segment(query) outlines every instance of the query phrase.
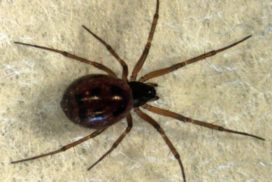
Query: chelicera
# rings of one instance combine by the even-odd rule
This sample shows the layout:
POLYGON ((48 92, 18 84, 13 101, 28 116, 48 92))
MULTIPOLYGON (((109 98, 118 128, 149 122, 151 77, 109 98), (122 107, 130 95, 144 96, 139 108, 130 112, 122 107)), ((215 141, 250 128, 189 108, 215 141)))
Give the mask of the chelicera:
POLYGON ((120 121, 121 119, 126 118, 127 126, 123 133, 118 137, 109 150, 105 153, 93 164, 87 169, 89 170, 95 166, 114 150, 123 140, 127 134, 131 131, 133 124, 131 113, 132 110, 141 118, 155 128, 160 134, 179 164, 183 181, 186 182, 185 171, 180 156, 176 149, 159 124, 151 117, 142 110, 144 109, 160 115, 176 119, 186 123, 190 123, 219 131, 237 134, 252 137, 259 140, 264 140, 264 138, 251 134, 239 131, 228 129, 221 126, 202 121, 196 120, 177 113, 148 104, 150 102, 159 99, 156 93, 156 84, 146 82, 149 80, 175 71, 185 66, 205 59, 232 47, 248 39, 251 35, 247 36, 242 39, 222 48, 205 53, 185 61, 160 69, 151 72, 143 76, 138 79, 137 77, 147 58, 151 45, 159 16, 159 7, 160 1, 156 0, 156 8, 147 41, 143 51, 132 71, 130 78, 128 80, 128 67, 125 62, 108 43, 83 25, 83 28, 104 45, 114 58, 118 61, 122 68, 122 78, 118 78, 114 72, 108 67, 100 63, 83 58, 70 53, 52 48, 19 42, 14 42, 17 44, 33 47, 57 53, 71 59, 91 65, 105 72, 105 74, 91 74, 80 78, 76 80, 69 86, 65 92, 61 102, 61 107, 68 118, 75 123, 87 128, 96 129, 91 134, 62 147, 57 150, 21 160, 11 162, 16 163, 28 161, 62 152, 100 134, 115 123, 120 121))

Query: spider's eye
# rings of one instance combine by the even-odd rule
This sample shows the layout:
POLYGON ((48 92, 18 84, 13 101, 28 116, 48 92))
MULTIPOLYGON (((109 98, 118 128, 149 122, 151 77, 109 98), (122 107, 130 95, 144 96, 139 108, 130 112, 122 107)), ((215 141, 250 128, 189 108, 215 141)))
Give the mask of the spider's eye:
POLYGON ((150 89, 147 91, 147 96, 151 98, 155 97, 156 96, 156 92, 154 88, 150 89))

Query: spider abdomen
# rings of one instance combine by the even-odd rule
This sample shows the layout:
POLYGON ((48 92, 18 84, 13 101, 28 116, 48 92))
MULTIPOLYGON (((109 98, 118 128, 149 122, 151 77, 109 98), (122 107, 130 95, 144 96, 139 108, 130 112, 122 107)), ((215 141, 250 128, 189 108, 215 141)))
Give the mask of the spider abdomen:
POLYGON ((64 112, 69 119, 74 122, 85 127, 92 128, 103 128, 113 124, 126 116, 130 110, 133 106, 132 92, 128 84, 123 80, 105 75, 97 74, 90 75, 84 76, 74 81, 66 90, 63 97, 61 102, 61 106, 64 112))

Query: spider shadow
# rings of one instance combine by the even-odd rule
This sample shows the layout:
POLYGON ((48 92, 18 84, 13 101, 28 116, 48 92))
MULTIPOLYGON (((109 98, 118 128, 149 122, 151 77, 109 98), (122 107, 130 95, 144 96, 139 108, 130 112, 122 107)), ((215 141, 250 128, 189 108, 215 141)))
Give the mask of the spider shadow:
POLYGON ((41 137, 49 141, 58 139, 71 135, 72 138, 74 134, 79 133, 85 130, 84 129, 70 121, 65 115, 60 105, 63 93, 68 85, 64 84, 62 80, 54 80, 54 83, 47 83, 43 84, 43 90, 39 93, 36 92, 37 95, 32 98, 31 105, 27 108, 23 108, 29 110, 29 114, 32 120, 24 122, 24 127, 28 127, 34 132, 32 133, 38 137, 41 137))

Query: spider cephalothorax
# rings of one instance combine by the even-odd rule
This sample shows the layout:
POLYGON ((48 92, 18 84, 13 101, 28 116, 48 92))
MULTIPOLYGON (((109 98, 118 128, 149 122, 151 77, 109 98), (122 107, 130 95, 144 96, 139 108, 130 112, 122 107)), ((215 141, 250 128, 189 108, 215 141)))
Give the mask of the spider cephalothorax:
POLYGON ((128 83, 132 91, 133 99, 133 105, 134 107, 138 107, 143 105, 150 101, 157 99, 159 97, 156 94, 156 89, 151 85, 143 83, 143 82, 132 81, 128 83))

